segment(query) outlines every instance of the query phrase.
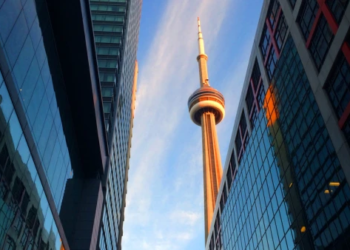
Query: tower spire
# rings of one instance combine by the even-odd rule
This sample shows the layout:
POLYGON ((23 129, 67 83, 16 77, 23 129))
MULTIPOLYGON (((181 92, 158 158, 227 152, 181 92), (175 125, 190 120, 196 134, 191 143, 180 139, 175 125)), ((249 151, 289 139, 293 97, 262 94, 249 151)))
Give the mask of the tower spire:
POLYGON ((199 55, 204 54, 205 56, 204 41, 203 36, 201 30, 200 18, 198 17, 197 16, 198 32, 198 39, 199 51, 199 55))
POLYGON ((209 85, 207 66, 208 57, 205 53, 204 46, 204 42, 201 30, 200 21, 198 17, 197 21, 198 27, 198 34, 199 54, 197 57, 199 67, 200 83, 200 88, 195 91, 190 97, 188 101, 190 116, 193 122, 201 127, 202 131, 202 142, 203 164, 204 203, 205 233, 205 241, 207 239, 214 213, 216 199, 218 195, 222 174, 222 170, 220 153, 218 140, 216 130, 216 124, 221 122, 225 115, 225 101, 223 95, 209 85))
POLYGON ((208 56, 205 54, 204 41, 201 29, 201 26, 199 17, 197 17, 198 31, 198 44, 199 54, 197 58, 197 60, 199 64, 200 82, 200 86, 210 86, 209 81, 208 75, 207 64, 208 56))

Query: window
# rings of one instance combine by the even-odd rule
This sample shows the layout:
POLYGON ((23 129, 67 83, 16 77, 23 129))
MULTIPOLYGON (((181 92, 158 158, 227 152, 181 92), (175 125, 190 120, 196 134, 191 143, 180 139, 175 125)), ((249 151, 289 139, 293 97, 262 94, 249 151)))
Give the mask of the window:
POLYGON ((282 14, 278 24, 277 30, 275 34, 275 39, 279 50, 281 50, 282 46, 286 36, 288 27, 285 18, 283 14, 282 14))
POLYGON ((212 234, 209 247, 209 250, 214 250, 214 246, 215 248, 214 243, 214 238, 213 234, 212 234))
POLYGON ((5 244, 3 249, 6 250, 14 250, 16 249, 16 245, 12 238, 9 236, 7 236, 5 244))
POLYGON ((100 59, 99 58, 98 63, 99 68, 117 68, 117 64, 118 65, 116 60, 110 60, 100 59))
POLYGON ((95 42, 98 43, 110 43, 119 44, 121 42, 121 38, 117 36, 98 35, 95 35, 95 42))
POLYGON ((216 249, 221 249, 222 244, 221 239, 221 228, 220 215, 218 212, 217 214, 214 226, 215 236, 215 243, 216 249))
POLYGON ((104 102, 103 105, 103 109, 104 113, 110 113, 111 109, 111 103, 109 102, 104 102))
POLYGON ((24 195, 22 199, 21 208, 21 212, 23 216, 25 216, 27 211, 27 209, 30 199, 28 194, 25 190, 24 192, 24 195))
POLYGON ((271 28, 274 29, 276 25, 278 12, 279 10, 280 5, 278 1, 276 0, 274 0, 270 7, 270 8, 269 12, 267 16, 269 21, 271 25, 271 28))
POLYGON ((271 50, 271 52, 268 59, 267 64, 266 66, 268 75, 270 80, 272 79, 274 71, 275 71, 275 69, 277 61, 277 57, 275 51, 276 50, 271 50))
POLYGON ((121 12, 125 12, 125 8, 124 6, 110 5, 93 4, 91 4, 90 7, 92 11, 106 11, 121 12))
POLYGON ((113 73, 100 72, 100 81, 103 82, 115 82, 115 74, 113 73))
POLYGON ((334 65, 331 73, 326 85, 326 89, 328 96, 337 115, 339 120, 341 118, 347 106, 350 102, 350 67, 345 58, 343 53, 341 51, 334 65))
POLYGON ((232 168, 230 164, 229 165, 228 170, 226 176, 226 178, 229 191, 230 189, 233 181, 232 174, 232 168))
POLYGON ((237 134, 235 140, 236 149, 237 153, 238 156, 241 150, 242 144, 240 133, 238 129, 237 134))
POLYGON ((263 107, 263 103, 265 98, 265 94, 264 85, 261 85, 258 91, 257 99, 259 107, 259 108, 263 107))
POLYGON ((247 104, 248 110, 249 115, 250 113, 254 103, 254 96, 251 85, 249 85, 246 97, 245 99, 247 104))
POLYGON ((94 31, 109 32, 122 32, 123 29, 122 26, 111 25, 103 24, 94 24, 93 27, 94 31))
POLYGON ((299 12, 300 12, 298 20, 301 30, 305 39, 306 40, 307 40, 313 25, 319 6, 316 0, 304 0, 301 7, 299 12))
POLYGON ((124 21, 124 17, 123 16, 111 15, 94 14, 92 14, 92 20, 97 21, 106 21, 117 22, 115 21, 119 22, 123 22, 124 21))
POLYGON ((0 169, 3 171, 5 168, 8 162, 9 155, 8 150, 6 145, 5 143, 1 150, 0 155, 0 169))
POLYGON ((230 191, 230 189, 234 180, 234 179, 236 172, 236 167, 235 158, 233 152, 232 153, 230 161, 228 168, 228 170, 226 175, 227 179, 228 191, 230 191))
POLYGON ((259 66, 257 61, 255 59, 255 61, 253 69, 251 78, 252 80, 254 85, 254 89, 257 90, 257 89, 260 79, 261 74, 259 66))
POLYGON ((332 40, 333 38, 333 34, 323 14, 320 18, 314 34, 311 43, 309 47, 309 49, 316 65, 317 69, 319 69, 322 65, 329 48, 332 40))
POLYGON ((227 196, 226 183, 223 188, 223 189, 220 201, 220 210, 222 214, 223 211, 227 200, 227 196))
POLYGON ((32 229, 34 225, 36 218, 37 213, 37 209, 33 206, 32 206, 28 213, 28 215, 26 221, 26 222, 28 226, 28 228, 32 229))
POLYGON ((100 46, 96 48, 96 51, 98 55, 104 55, 119 56, 119 48, 113 47, 100 47, 100 46))
POLYGON ((127 1, 125 0, 91 0, 91 2, 119 2, 124 3, 127 1))
POLYGON ((102 87, 102 96, 105 97, 113 97, 113 88, 109 87, 102 87))
POLYGON ((24 231, 21 237, 20 244, 23 248, 26 244, 30 236, 30 232, 28 231, 30 231, 26 226, 24 230, 24 231))
POLYGON ((24 189, 24 185, 23 184, 18 177, 16 177, 15 182, 12 189, 12 194, 14 199, 16 200, 17 204, 19 204, 21 200, 24 189))
POLYGON ((17 236, 20 232, 22 228, 23 223, 24 221, 21 215, 17 215, 14 221, 13 226, 17 234, 17 236))
POLYGON ((267 55, 270 42, 270 37, 271 39, 269 31, 266 26, 266 24, 263 31, 263 35, 260 43, 260 48, 264 59, 265 59, 267 55))
POLYGON ((247 129, 247 125, 245 117, 244 112, 242 112, 240 120, 240 126, 242 134, 243 137, 247 129))
POLYGON ((339 24, 342 18, 349 1, 350 0, 326 0, 326 3, 333 15, 338 24, 339 24))

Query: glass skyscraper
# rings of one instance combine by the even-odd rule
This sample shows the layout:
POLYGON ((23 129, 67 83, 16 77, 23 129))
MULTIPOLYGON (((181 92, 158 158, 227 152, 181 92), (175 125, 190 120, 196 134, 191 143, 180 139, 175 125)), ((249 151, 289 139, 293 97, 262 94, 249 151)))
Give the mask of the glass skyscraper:
POLYGON ((136 56, 141 6, 142 2, 138 0, 122 1, 95 1, 45 0, 0 0, 0 249, 121 249, 121 240, 128 164, 136 84, 136 56))
POLYGON ((60 249, 62 236, 58 229, 59 225, 57 219, 61 207, 65 185, 68 178, 72 177, 71 159, 68 150, 67 143, 54 89, 54 77, 50 71, 50 64, 44 37, 50 23, 44 24, 42 9, 46 7, 45 3, 37 3, 29 1, 10 0, 12 1, 0 1, 0 125, 0 249, 60 249))
POLYGON ((273 0, 264 2, 247 73, 237 117, 234 127, 219 193, 216 204, 215 214, 205 249, 350 249, 350 142, 349 138, 350 110, 350 70, 349 29, 350 12, 349 1, 334 0, 330 1, 302 0, 273 0))
POLYGON ((121 249, 122 225, 123 227, 128 165, 130 154, 131 133, 133 116, 132 105, 135 96, 137 65, 136 59, 141 12, 142 0, 90 0, 90 5, 92 16, 94 33, 102 93, 105 124, 108 137, 109 154, 106 173, 106 178, 104 184, 104 189, 105 201, 103 209, 102 221, 99 244, 100 249, 121 249))

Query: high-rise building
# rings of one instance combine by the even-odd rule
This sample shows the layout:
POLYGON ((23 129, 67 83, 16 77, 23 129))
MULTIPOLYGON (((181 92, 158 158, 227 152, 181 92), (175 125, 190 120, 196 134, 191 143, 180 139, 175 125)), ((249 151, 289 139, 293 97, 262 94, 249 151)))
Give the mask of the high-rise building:
POLYGON ((265 0, 263 6, 238 109, 238 115, 234 125, 233 131, 214 212, 214 216, 206 244, 206 249, 226 249, 350 249, 350 132, 350 7, 347 0, 318 1, 314 0, 265 0))
POLYGON ((140 21, 142 0, 90 0, 91 11, 98 63, 103 102, 104 117, 107 135, 109 155, 107 161, 106 173, 104 177, 103 185, 103 189, 105 197, 99 240, 99 245, 100 249, 121 249, 122 228, 124 219, 125 202, 129 163, 131 142, 134 103, 136 90, 137 74, 138 69, 136 59, 140 21))
POLYGON ((93 230, 101 219, 103 197, 101 181, 97 177, 104 174, 105 162, 107 151, 101 94, 99 86, 97 60, 96 60, 89 6, 82 2, 39 0, 2 0, 0 4, 0 118, 1 122, 0 143, 0 204, 0 249, 77 249, 93 249, 97 242, 98 230, 93 230))
POLYGON ((128 161, 130 154, 131 132, 136 86, 135 66, 141 5, 141 0, 119 1, 108 1, 107 5, 120 5, 126 9, 120 17, 119 11, 111 12, 108 18, 121 17, 122 30, 108 30, 109 19, 102 22, 107 28, 107 34, 101 33, 101 44, 98 43, 99 28, 96 14, 104 15, 103 11, 95 11, 89 1, 53 0, 0 0, 0 249, 121 249, 122 224, 125 201, 128 161), (113 96, 106 95, 105 83, 102 79, 104 72, 115 74, 109 86, 113 88, 113 96), (102 60, 115 59, 117 54, 118 65, 114 68, 101 65, 102 60), (106 112, 105 104, 109 99, 115 112, 106 112), (113 31, 118 33, 120 41, 115 47, 113 31), (106 42, 106 34, 110 36, 110 43, 106 42), (108 228, 108 235, 102 230, 108 228))
POLYGON ((212 219, 219 187, 222 176, 222 170, 219 146, 216 131, 216 124, 222 121, 225 115, 225 103, 223 95, 218 91, 210 86, 208 76, 207 63, 208 57, 205 53, 204 42, 201 30, 200 21, 198 17, 198 40, 199 54, 197 58, 199 66, 200 84, 200 88, 195 91, 190 97, 188 101, 190 116, 193 122, 201 127, 202 131, 202 140, 204 193, 205 235, 206 240, 209 231, 212 219))

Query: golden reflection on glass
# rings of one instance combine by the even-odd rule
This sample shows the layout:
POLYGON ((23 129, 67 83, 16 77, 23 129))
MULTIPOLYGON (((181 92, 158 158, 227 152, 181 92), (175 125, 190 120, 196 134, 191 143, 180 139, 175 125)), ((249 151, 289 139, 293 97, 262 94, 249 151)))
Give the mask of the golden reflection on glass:
POLYGON ((266 93, 266 94, 263 107, 266 111, 267 125, 269 127, 273 125, 279 117, 277 109, 276 100, 273 89, 273 87, 271 84, 266 93))

